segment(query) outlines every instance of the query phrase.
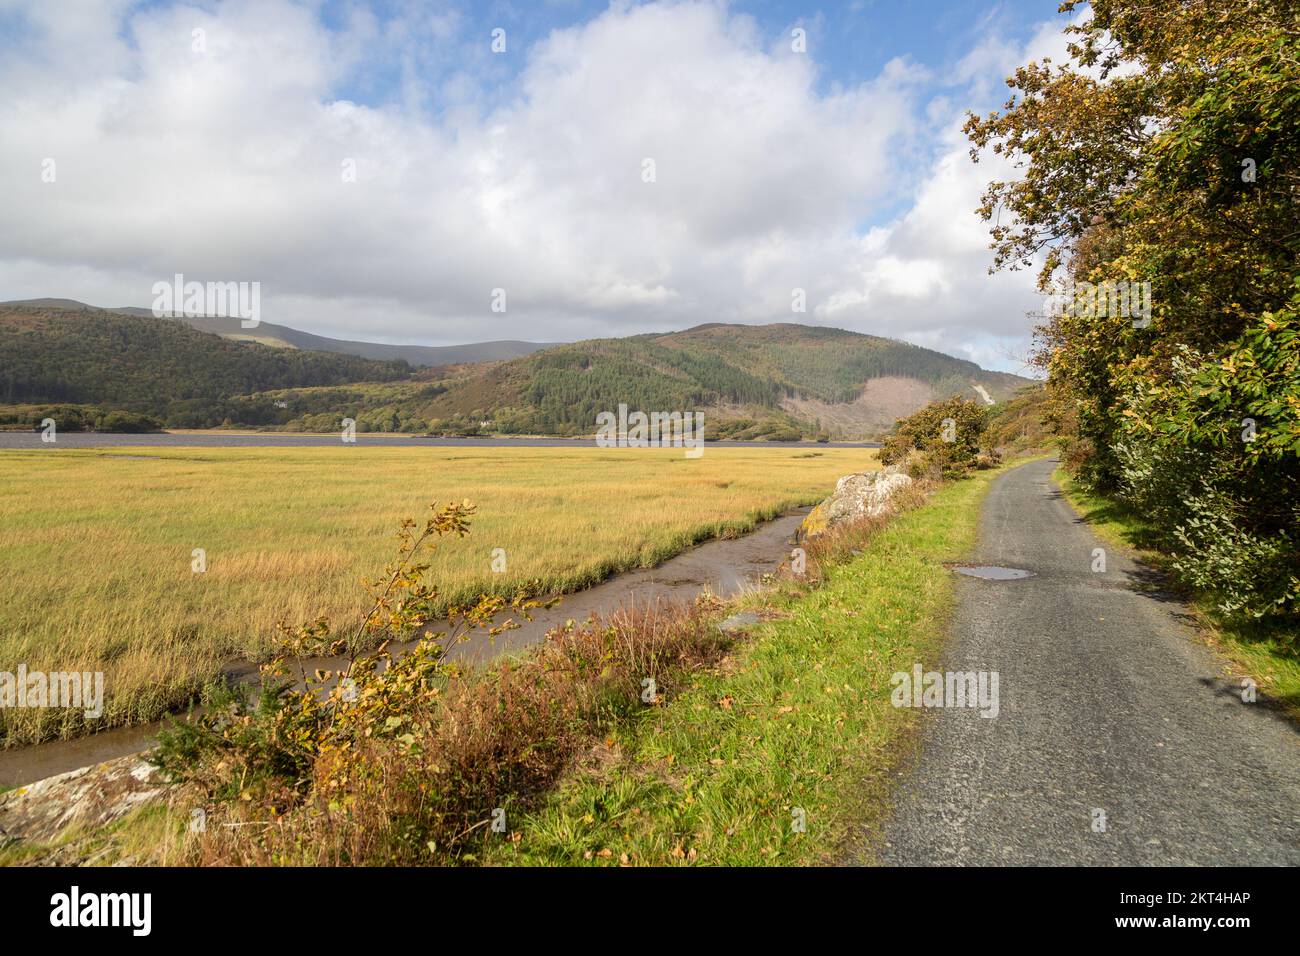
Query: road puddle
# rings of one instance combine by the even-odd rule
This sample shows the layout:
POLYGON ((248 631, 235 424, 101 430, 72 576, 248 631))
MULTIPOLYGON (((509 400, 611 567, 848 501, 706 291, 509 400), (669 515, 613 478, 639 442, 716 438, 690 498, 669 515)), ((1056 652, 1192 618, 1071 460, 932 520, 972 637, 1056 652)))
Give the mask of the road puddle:
POLYGON ((994 580, 999 581, 1023 579, 1034 576, 1034 572, 1022 569, 988 565, 949 565, 950 569, 960 574, 985 580, 994 580))

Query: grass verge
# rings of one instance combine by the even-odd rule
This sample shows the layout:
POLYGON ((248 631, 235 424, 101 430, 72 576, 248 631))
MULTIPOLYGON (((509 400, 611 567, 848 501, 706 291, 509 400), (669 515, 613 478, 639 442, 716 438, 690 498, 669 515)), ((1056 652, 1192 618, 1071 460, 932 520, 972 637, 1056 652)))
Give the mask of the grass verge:
MULTIPOLYGON (((1249 622, 1226 620, 1207 597, 1184 592, 1184 597, 1194 612, 1202 632, 1216 649, 1233 663, 1243 674, 1253 678, 1262 692, 1295 719, 1300 719, 1300 642, 1295 632, 1284 632, 1249 622)), ((1169 573, 1169 557, 1153 548, 1153 530, 1141 517, 1112 500, 1091 494, 1061 467, 1053 475, 1073 508, 1107 541, 1133 549, 1142 562, 1164 572, 1169 573)))
POLYGON ((954 589, 944 562, 962 558, 975 543, 981 501, 998 469, 940 489, 931 499, 885 523, 865 524, 810 556, 810 582, 792 580, 749 598, 749 608, 765 619, 716 666, 698 673, 688 689, 658 706, 645 707, 611 731, 538 807, 513 821, 511 838, 487 844, 483 860, 500 865, 799 865, 833 861, 851 844, 866 844, 887 806, 890 774, 905 754, 916 712, 890 706, 890 675, 938 658, 954 589))

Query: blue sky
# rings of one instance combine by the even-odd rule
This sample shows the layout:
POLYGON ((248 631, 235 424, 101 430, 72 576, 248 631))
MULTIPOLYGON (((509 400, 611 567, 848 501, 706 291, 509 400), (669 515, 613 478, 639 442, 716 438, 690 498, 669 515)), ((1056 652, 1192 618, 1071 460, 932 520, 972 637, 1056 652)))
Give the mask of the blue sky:
POLYGON ((848 2, 443 3, 408 0, 212 0, 186 4, 152 0, 0 0, 0 124, 0 199, 12 213, 0 226, 0 298, 58 294, 103 304, 146 304, 153 282, 180 272, 195 279, 261 281, 264 318, 326 335, 436 344, 496 338, 562 340, 679 328, 708 321, 799 321, 903 338, 1007 370, 1019 370, 1038 300, 1026 273, 988 277, 987 232, 972 214, 984 184, 1001 167, 970 165, 959 127, 965 111, 997 107, 1008 95, 1002 80, 1018 63, 1063 49, 1055 0, 852 0, 848 2), (485 310, 496 288, 510 292, 505 314, 485 310), (505 30, 506 52, 489 47, 496 28, 505 30), (791 48, 794 28, 806 30, 806 50, 791 48), (809 307, 793 312, 793 290, 803 290, 809 307))
MULTIPOLYGON (((821 86, 858 83, 878 73, 888 61, 902 55, 936 72, 935 89, 943 88, 943 72, 957 62, 993 27, 1012 41, 1026 41, 1039 23, 1054 16, 1057 5, 1053 0, 1011 0, 983 5, 975 0, 857 0, 853 2, 817 4, 756 0, 730 4, 731 11, 751 17, 761 32, 777 38, 795 27, 803 27, 818 63, 821 86)), ((457 38, 469 43, 499 27, 507 29, 509 40, 527 49, 550 32, 583 23, 604 12, 611 4, 597 0, 552 0, 538 3, 520 2, 458 3, 445 6, 455 14, 457 38)), ((361 102, 377 103, 396 94, 397 72, 392 64, 371 63, 362 89, 353 88, 345 92, 361 102)), ((331 0, 321 5, 321 20, 334 29, 344 29, 356 5, 355 0, 331 0)), ((409 3, 379 0, 366 5, 381 19, 397 18, 411 8, 409 3)), ((500 63, 506 76, 516 75, 523 61, 506 59, 500 63)), ((165 0, 151 0, 153 6, 165 0)))
MULTIPOLYGON (((819 64, 823 84, 854 84, 875 74, 890 60, 901 55, 940 72, 958 61, 995 25, 1009 40, 1028 40, 1036 24, 1055 15, 1057 4, 1051 0, 1012 0, 982 5, 976 0, 858 0, 854 2, 817 4, 755 0, 730 4, 732 11, 752 17, 761 31, 775 37, 798 25, 806 30, 819 64)), ((457 15, 459 35, 467 39, 488 35, 494 27, 507 28, 510 39, 528 47, 551 31, 584 23, 608 9, 609 3, 596 0, 554 0, 538 3, 467 3, 447 5, 457 15)), ((351 0, 330 0, 321 6, 321 20, 333 29, 344 28, 356 4, 351 0)), ((367 4, 381 20, 400 16, 411 4, 387 0, 367 4)), ((379 96, 392 93, 392 75, 374 92, 379 96)), ((385 73, 380 63, 375 73, 385 73)), ((157 6, 164 0, 151 0, 157 6)))

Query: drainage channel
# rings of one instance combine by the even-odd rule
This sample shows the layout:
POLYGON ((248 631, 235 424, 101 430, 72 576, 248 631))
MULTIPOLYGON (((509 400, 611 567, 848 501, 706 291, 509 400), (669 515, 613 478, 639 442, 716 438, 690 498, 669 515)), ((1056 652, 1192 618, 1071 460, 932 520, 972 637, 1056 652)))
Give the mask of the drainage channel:
MULTIPOLYGON (((708 540, 652 568, 624 572, 587 589, 565 596, 557 606, 535 612, 532 619, 490 641, 479 635, 469 642, 452 645, 448 658, 479 666, 503 654, 517 654, 545 639, 546 632, 570 619, 581 621, 590 615, 605 616, 621 608, 642 607, 689 602, 705 591, 726 599, 758 584, 764 574, 775 571, 789 556, 799 525, 810 509, 804 506, 759 526, 754 530, 738 537, 708 540)), ((152 748, 166 720, 149 724, 117 728, 86 736, 0 751, 0 786, 12 787, 152 748)), ((252 685, 258 678, 258 665, 244 662, 226 668, 227 679, 252 685)), ((340 658, 314 658, 298 661, 306 671, 338 669, 346 663, 340 658)))

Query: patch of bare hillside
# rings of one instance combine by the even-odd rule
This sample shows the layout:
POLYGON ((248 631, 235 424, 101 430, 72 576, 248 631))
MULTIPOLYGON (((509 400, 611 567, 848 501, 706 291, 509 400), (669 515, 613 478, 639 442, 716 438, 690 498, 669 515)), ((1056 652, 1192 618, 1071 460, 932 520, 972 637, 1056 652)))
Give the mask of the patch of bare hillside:
POLYGON ((784 398, 780 407, 795 417, 817 422, 835 438, 860 440, 878 437, 898 419, 911 414, 927 404, 933 398, 933 387, 919 379, 897 376, 885 376, 867 380, 856 400, 846 403, 830 403, 811 398, 784 398))

